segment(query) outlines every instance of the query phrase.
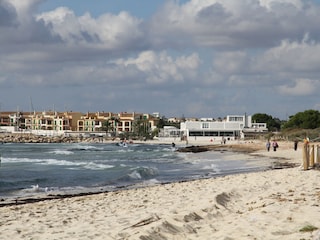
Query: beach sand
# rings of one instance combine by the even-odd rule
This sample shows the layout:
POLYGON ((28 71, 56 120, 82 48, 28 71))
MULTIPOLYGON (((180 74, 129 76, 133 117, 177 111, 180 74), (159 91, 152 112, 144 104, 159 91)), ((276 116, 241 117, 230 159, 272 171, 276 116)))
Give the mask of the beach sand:
MULTIPOLYGON (((26 204, 0 207, 0 239, 134 239, 146 240, 183 239, 221 239, 225 240, 238 239, 315 239, 320 240, 320 205, 320 171, 315 169, 303 171, 298 167, 232 175, 227 176, 177 183, 158 185, 148 187, 60 199, 49 200, 26 204)), ((302 159, 301 148, 294 152, 292 143, 280 142, 280 147, 276 152, 264 150, 263 143, 245 143, 237 148, 242 149, 251 149, 249 153, 234 153, 240 158, 240 154, 249 154, 259 158, 259 156, 268 156, 272 162, 275 158, 286 162, 300 164, 302 159)))

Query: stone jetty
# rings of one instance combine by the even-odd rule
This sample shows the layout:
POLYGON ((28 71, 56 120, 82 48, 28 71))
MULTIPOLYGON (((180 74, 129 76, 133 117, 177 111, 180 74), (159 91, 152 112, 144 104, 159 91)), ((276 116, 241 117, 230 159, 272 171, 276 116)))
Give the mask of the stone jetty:
POLYGON ((1 133, 0 136, 0 143, 67 143, 88 142, 100 142, 105 140, 97 137, 85 137, 57 136, 41 136, 32 134, 28 134, 24 133, 23 134, 19 133, 9 133, 11 134, 5 133, 1 133))

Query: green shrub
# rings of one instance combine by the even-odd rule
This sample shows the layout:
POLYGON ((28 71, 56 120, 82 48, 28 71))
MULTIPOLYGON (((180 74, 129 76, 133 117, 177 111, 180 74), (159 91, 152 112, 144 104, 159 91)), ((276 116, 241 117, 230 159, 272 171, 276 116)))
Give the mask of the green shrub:
POLYGON ((298 231, 302 232, 311 232, 318 229, 317 227, 311 225, 307 225, 305 226, 298 231))

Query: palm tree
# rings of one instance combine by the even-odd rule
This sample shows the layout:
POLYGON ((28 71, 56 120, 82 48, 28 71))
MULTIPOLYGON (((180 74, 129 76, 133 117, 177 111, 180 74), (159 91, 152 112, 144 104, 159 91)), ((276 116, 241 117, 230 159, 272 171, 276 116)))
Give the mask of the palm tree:
POLYGON ((106 132, 106 134, 110 132, 109 131, 113 129, 112 123, 112 122, 108 120, 110 119, 107 120, 102 123, 102 127, 101 130, 106 132))
POLYGON ((134 131, 136 135, 140 138, 144 137, 145 138, 149 137, 150 133, 150 128, 148 119, 145 119, 141 117, 140 118, 135 120, 133 126, 134 124, 134 131))
POLYGON ((116 138, 117 134, 117 128, 118 124, 120 121, 118 117, 113 116, 109 119, 113 122, 109 123, 111 124, 111 128, 113 133, 113 137, 114 135, 116 138))

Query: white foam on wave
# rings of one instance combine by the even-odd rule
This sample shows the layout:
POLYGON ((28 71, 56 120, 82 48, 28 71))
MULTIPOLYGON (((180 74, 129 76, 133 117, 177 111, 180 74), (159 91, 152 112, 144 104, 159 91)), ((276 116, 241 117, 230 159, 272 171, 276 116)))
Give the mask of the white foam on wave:
POLYGON ((31 195, 37 193, 47 193, 48 191, 48 187, 41 187, 37 184, 35 185, 31 185, 30 188, 26 188, 21 190, 19 190, 19 195, 22 196, 31 195))
POLYGON ((74 170, 78 170, 81 168, 93 170, 100 170, 109 169, 114 167, 114 165, 106 164, 101 164, 92 162, 76 161, 59 160, 55 159, 39 159, 19 158, 4 158, 1 163, 32 163, 42 165, 46 165, 67 166, 75 166, 68 169, 74 170))
POLYGON ((168 152, 175 152, 176 150, 176 148, 171 146, 170 147, 164 148, 161 150, 168 152))
POLYGON ((36 163, 40 163, 44 161, 44 159, 38 159, 22 158, 2 158, 2 162, 11 163, 34 163, 32 162, 36 163))
POLYGON ((58 149, 53 151, 48 153, 55 154, 60 155, 58 154, 63 155, 71 155, 75 153, 73 152, 68 150, 64 150, 58 149))
POLYGON ((121 152, 119 153, 128 152, 132 152, 135 150, 128 148, 130 147, 123 147, 119 148, 116 152, 121 152))
POLYGON ((38 163, 41 165, 50 165, 67 166, 71 166, 75 165, 78 166, 83 165, 83 162, 77 162, 64 160, 50 159, 42 159, 44 160, 40 160, 42 161, 38 163))
POLYGON ((128 174, 129 177, 133 179, 141 179, 142 178, 140 173, 139 172, 135 170, 136 171, 131 172, 133 173, 128 174))
POLYGON ((109 169, 114 167, 114 165, 103 164, 99 164, 92 162, 90 162, 84 165, 85 170, 86 169, 95 170, 100 170, 109 169))
POLYGON ((5 158, 3 162, 10 163, 33 163, 43 165, 43 164, 48 165, 76 165, 76 163, 64 160, 50 159, 41 159, 19 158, 5 158))
POLYGON ((0 156, 0 160, 2 160, 0 162, 5 163, 9 162, 10 160, 11 159, 13 158, 7 158, 2 156, 0 156))
POLYGON ((221 169, 215 164, 211 164, 203 166, 203 168, 201 169, 206 170, 211 170, 216 173, 220 173, 221 171, 221 169))
POLYGON ((114 165, 97 163, 90 161, 92 162, 78 161, 73 161, 61 160, 51 159, 47 159, 40 163, 39 164, 51 165, 68 166, 75 166, 68 169, 73 170, 80 170, 81 168, 85 169, 94 170, 102 170, 109 169, 114 167, 114 165))
POLYGON ((158 174, 158 169, 154 168, 146 167, 139 167, 137 168, 133 168, 131 173, 128 174, 129 177, 133 179, 141 179, 148 178, 154 176, 158 174))
POLYGON ((153 186, 156 185, 160 184, 161 182, 154 178, 152 179, 151 179, 143 181, 140 183, 135 184, 134 186, 139 187, 153 186))

